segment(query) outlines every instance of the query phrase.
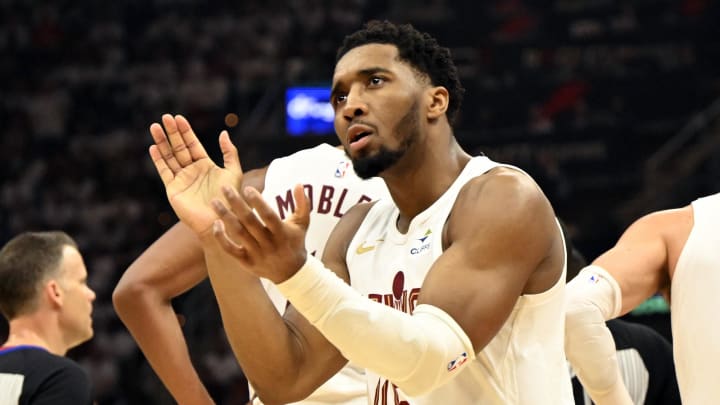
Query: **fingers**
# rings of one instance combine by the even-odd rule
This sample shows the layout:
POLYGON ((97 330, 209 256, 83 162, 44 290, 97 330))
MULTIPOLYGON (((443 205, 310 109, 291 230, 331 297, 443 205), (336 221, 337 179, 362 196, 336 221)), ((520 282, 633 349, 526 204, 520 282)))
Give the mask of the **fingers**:
POLYGON ((293 196, 295 200, 295 206, 296 208, 289 220, 299 225, 305 230, 308 228, 310 219, 310 205, 308 199, 304 192, 304 187, 300 184, 296 184, 293 190, 293 196))
POLYGON ((192 157, 184 140, 182 135, 179 130, 175 118, 169 114, 164 114, 162 117, 162 122, 173 153, 180 166, 184 167, 193 162, 192 157))
POLYGON ((157 123, 153 123, 150 127, 150 132, 161 158, 163 159, 167 166, 174 174, 178 173, 182 169, 176 159, 169 142, 161 125, 157 123))
POLYGON ((189 154, 192 162, 193 161, 209 157, 202 144, 198 139, 192 128, 186 118, 181 115, 175 115, 175 121, 176 127, 180 134, 183 142, 189 154))
POLYGON ((242 169, 239 158, 237 149, 230 139, 228 132, 224 130, 220 133, 219 142, 220 148, 222 152, 224 161, 224 167, 236 173, 242 173, 242 169))
MULTIPOLYGON (((235 188, 226 186, 222 190, 228 204, 227 208, 218 198, 211 202, 213 208, 224 224, 223 233, 227 235, 230 241, 244 248, 246 256, 249 260, 256 255, 272 254, 278 246, 282 245, 288 236, 285 224, 257 190, 251 187, 245 188, 243 195, 239 194, 235 188)), ((291 220, 305 230, 309 223, 309 203, 305 196, 303 185, 297 185, 293 191, 297 207, 291 220)))
MULTIPOLYGON (((169 114, 164 114, 161 119, 162 125, 155 123, 151 124, 150 131, 153 139, 159 150, 160 154, 165 161, 168 168, 175 174, 195 161, 209 157, 202 144, 197 137, 188 121, 184 116, 180 115, 173 116, 169 114)), ((237 168, 239 168, 239 160, 237 157, 237 149, 234 153, 237 168)))
POLYGON ((222 202, 216 199, 211 202, 212 207, 216 213, 222 220, 227 230, 228 235, 237 243, 245 247, 250 254, 254 254, 258 252, 261 246, 268 246, 268 236, 264 227, 259 221, 251 209, 237 193, 234 188, 223 187, 223 191, 225 196, 228 201, 230 208, 225 207, 222 202))
POLYGON ((175 174, 168 166, 167 162, 163 157, 157 145, 151 145, 149 149, 149 153, 157 171, 161 178, 163 184, 167 187, 174 178, 175 174))
POLYGON ((216 220, 213 224, 213 235, 215 239, 226 253, 230 254, 235 257, 243 261, 247 261, 248 258, 246 250, 242 247, 233 242, 229 237, 226 231, 224 224, 222 220, 216 220))
POLYGON ((252 187, 246 187, 244 191, 244 197, 251 208, 253 208, 264 225, 268 235, 279 235, 283 233, 282 224, 283 226, 283 221, 278 215, 268 204, 257 190, 252 187))

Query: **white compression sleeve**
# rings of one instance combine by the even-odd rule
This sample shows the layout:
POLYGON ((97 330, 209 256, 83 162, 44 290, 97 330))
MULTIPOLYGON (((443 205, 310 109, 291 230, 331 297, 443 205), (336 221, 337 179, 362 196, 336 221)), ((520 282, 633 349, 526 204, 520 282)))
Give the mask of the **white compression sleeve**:
POLYGON ((408 395, 415 396, 424 394, 443 384, 459 373, 463 366, 475 358, 471 342, 460 326, 446 313, 439 308, 426 304, 416 307, 412 316, 368 299, 360 294, 329 270, 316 258, 309 256, 307 262, 293 277, 278 285, 279 289, 299 312, 309 321, 351 362, 371 370, 391 381, 408 395))
POLYGON ((595 265, 591 265, 584 268, 567 284, 566 293, 566 302, 571 303, 583 302, 590 303, 596 306, 605 320, 613 319, 619 315, 622 308, 622 293, 618 283, 606 270, 599 266, 595 265))
POLYGON ((618 364, 615 343, 610 331, 605 324, 605 320, 613 318, 619 314, 621 306, 621 292, 619 286, 609 273, 597 266, 587 266, 575 278, 568 283, 566 291, 566 316, 565 349, 567 357, 584 387, 594 402, 600 405, 633 404, 631 399, 623 382, 618 364))

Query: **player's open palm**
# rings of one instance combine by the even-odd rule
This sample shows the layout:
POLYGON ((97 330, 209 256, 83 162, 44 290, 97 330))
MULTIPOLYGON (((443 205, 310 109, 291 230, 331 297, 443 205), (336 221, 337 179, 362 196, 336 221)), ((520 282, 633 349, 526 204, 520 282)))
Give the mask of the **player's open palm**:
POLYGON ((293 275, 306 261, 305 235, 309 224, 310 207, 302 185, 296 185, 293 191, 295 208, 293 214, 283 221, 254 188, 248 187, 240 194, 231 186, 223 189, 229 209, 219 200, 213 200, 213 207, 220 218, 214 225, 214 236, 224 250, 236 258, 242 268, 258 276, 269 279, 276 283, 282 282, 293 275))
POLYGON ((210 205, 211 200, 222 197, 221 186, 241 184, 242 171, 237 152, 226 131, 220 133, 219 143, 224 157, 224 168, 217 166, 210 158, 186 119, 179 115, 164 114, 162 118, 162 125, 154 122, 149 128, 155 144, 150 147, 149 152, 156 168, 165 186, 169 202, 180 219, 198 234, 202 234, 211 230, 213 222, 217 217, 210 205))

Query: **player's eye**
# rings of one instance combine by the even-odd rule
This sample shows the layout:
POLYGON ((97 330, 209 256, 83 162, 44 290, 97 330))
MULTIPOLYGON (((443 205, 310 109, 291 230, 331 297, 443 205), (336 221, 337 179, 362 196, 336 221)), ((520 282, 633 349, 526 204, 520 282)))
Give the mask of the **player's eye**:
POLYGON ((374 76, 370 78, 370 85, 374 86, 378 86, 384 83, 385 81, 384 77, 374 76))

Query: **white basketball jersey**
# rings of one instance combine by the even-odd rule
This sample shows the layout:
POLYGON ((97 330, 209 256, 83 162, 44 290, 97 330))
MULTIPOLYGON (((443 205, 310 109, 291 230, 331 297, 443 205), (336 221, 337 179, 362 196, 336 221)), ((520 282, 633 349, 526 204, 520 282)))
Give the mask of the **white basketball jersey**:
MULTIPOLYGON (((306 236, 306 247, 309 253, 321 258, 327 240, 332 230, 344 213, 357 203, 390 197, 384 182, 380 177, 362 181, 355 173, 350 160, 343 151, 327 144, 322 144, 313 148, 302 150, 286 157, 273 160, 268 167, 265 178, 263 196, 283 219, 289 216, 294 210, 292 191, 295 184, 303 184, 311 203, 310 223, 306 236)), ((355 405, 365 405, 368 401, 365 387, 364 370, 348 365, 300 403, 304 405, 338 404, 355 405)), ((270 281, 263 279, 263 284, 271 299, 280 313, 284 313, 287 301, 270 281)))
POLYGON ((720 317, 716 311, 720 306, 720 295, 717 290, 720 285, 720 206, 720 193, 695 200, 692 204, 694 224, 676 265, 671 284, 671 317, 674 359, 679 388, 683 404, 696 405, 713 404, 720 402, 720 384, 717 374, 720 370, 720 317))
MULTIPOLYGON (((456 377, 437 389, 421 397, 410 398, 385 379, 366 369, 370 405, 404 404, 412 405, 463 404, 503 405, 512 404, 552 405, 573 404, 571 384, 564 353, 564 298, 565 278, 564 274, 553 287, 541 294, 521 296, 502 328, 471 364, 467 365, 456 377)), ((500 165, 485 157, 476 157, 471 160, 448 190, 428 208, 413 219, 406 234, 401 234, 395 225, 400 211, 390 200, 379 201, 371 208, 352 241, 347 253, 347 262, 352 286, 369 298, 410 314, 416 306, 422 284, 431 266, 443 252, 442 243, 443 229, 461 188, 470 180, 500 165)))

